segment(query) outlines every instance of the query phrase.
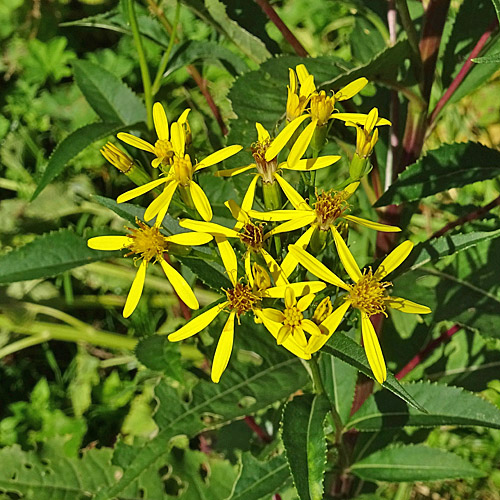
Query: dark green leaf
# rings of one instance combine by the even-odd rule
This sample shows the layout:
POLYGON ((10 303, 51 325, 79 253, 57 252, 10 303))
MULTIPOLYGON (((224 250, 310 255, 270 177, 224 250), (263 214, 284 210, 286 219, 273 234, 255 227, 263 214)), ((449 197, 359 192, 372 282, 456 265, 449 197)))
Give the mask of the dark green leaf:
POLYGON ((103 121, 119 123, 128 126, 146 121, 146 110, 144 105, 140 98, 124 83, 114 75, 99 65, 87 61, 79 60, 73 61, 75 81, 90 105, 103 121))
POLYGON ((443 425, 472 426, 479 426, 495 428, 500 428, 500 410, 487 401, 475 395, 460 388, 424 382, 403 385, 406 391, 426 408, 427 413, 419 412, 386 391, 380 392, 370 396, 369 398, 348 422, 347 427, 365 431, 376 431, 388 428, 394 428, 406 426, 431 427, 443 425))
POLYGON ((323 484, 326 461, 326 441, 324 432, 323 423, 330 406, 327 398, 323 395, 306 394, 301 396, 297 396, 286 405, 283 415, 282 426, 282 437, 286 454, 296 489, 301 500, 323 500, 323 484))
POLYGON ((62 229, 56 232, 51 232, 35 238, 35 240, 21 247, 15 249, 0 257, 0 283, 9 283, 19 281, 50 277, 70 269, 90 263, 121 255, 121 252, 99 251, 90 249, 87 245, 87 238, 81 236, 68 229, 62 229))
POLYGON ((278 455, 265 462, 257 460, 250 452, 246 452, 241 455, 239 462, 240 465, 239 474, 233 487, 232 494, 225 500, 258 500, 264 498, 270 498, 273 494, 277 493, 283 485, 290 477, 290 473, 287 461, 284 455, 278 455))
MULTIPOLYGON (((323 348, 322 351, 328 355, 335 356, 363 373, 373 379, 374 377, 367 360, 364 350, 361 346, 345 335, 337 331, 323 348)), ((424 412, 426 411, 422 405, 413 398, 395 378, 393 374, 388 372, 387 380, 383 384, 383 386, 411 405, 413 407, 424 412)))
POLYGON ((362 479, 372 481, 406 482, 421 481, 428 481, 450 479, 462 479, 466 477, 481 477, 485 474, 463 459, 452 453, 419 445, 409 445, 398 447, 389 448, 376 452, 351 466, 351 471, 362 479))
POLYGON ((183 378, 183 372, 181 368, 181 356, 178 344, 169 342, 166 337, 155 335, 139 341, 136 347, 135 352, 137 359, 148 368, 152 370, 161 372, 180 382, 183 378))
POLYGON ((67 163, 88 146, 96 141, 118 132, 124 127, 118 123, 110 123, 96 122, 82 127, 71 133, 57 145, 50 158, 44 171, 41 179, 32 197, 32 200, 36 198, 45 187, 56 177, 62 172, 67 163))
POLYGON ((328 397, 335 408, 341 419, 344 424, 348 421, 354 396, 354 392, 358 375, 357 369, 341 360, 333 356, 326 355, 321 357, 319 364, 323 382, 328 397))
POLYGON ((437 193, 487 179, 492 179, 500 175, 500 152, 477 143, 462 143, 446 144, 435 150, 430 151, 423 157, 403 171, 397 179, 376 203, 377 207, 419 200, 437 193))

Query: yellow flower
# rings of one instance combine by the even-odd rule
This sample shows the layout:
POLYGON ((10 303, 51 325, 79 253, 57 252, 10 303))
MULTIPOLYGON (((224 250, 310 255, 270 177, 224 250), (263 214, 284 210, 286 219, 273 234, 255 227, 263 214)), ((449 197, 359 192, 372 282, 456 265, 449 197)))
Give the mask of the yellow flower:
MULTIPOLYGON (((236 267, 236 256, 233 250, 229 247, 233 255, 232 259, 234 266, 229 268, 224 263, 233 287, 224 291, 227 298, 224 302, 217 304, 193 319, 175 332, 171 333, 167 338, 171 341, 178 341, 186 339, 198 333, 208 326, 223 311, 230 313, 218 341, 212 365, 211 377, 213 382, 218 383, 228 363, 232 350, 234 338, 235 320, 240 324, 240 317, 248 312, 252 312, 256 318, 266 326, 269 322, 263 315, 261 309, 261 303, 264 298, 284 298, 286 286, 271 287, 271 280, 263 268, 254 263, 252 274, 246 278, 252 279, 253 285, 237 280, 236 267)), ((289 285, 297 295, 309 294, 315 291, 320 291, 325 285, 321 282, 308 282, 289 285)), ((310 359, 310 354, 306 353, 303 348, 298 345, 292 337, 283 342, 283 346, 295 355, 304 359, 310 359)))
POLYGON ((304 267, 317 277, 346 291, 343 304, 319 325, 324 334, 311 337, 306 350, 311 353, 315 352, 322 347, 336 330, 350 306, 360 311, 363 342, 368 361, 376 379, 380 384, 386 380, 387 376, 385 363, 376 332, 370 320, 370 316, 381 313, 386 315, 386 307, 392 308, 406 313, 427 314, 431 312, 429 308, 402 298, 388 295, 387 288, 392 284, 381 280, 399 266, 409 255, 413 247, 411 242, 405 241, 393 250, 382 262, 375 273, 369 268, 362 273, 344 241, 338 233, 334 232, 335 241, 340 258, 348 274, 355 284, 348 285, 314 257, 298 245, 290 245, 289 250, 304 267))
MULTIPOLYGON (((280 233, 293 231, 306 226, 310 226, 300 239, 295 243, 305 249, 309 244, 315 231, 325 232, 330 231, 335 235, 337 232, 336 227, 341 220, 352 222, 378 231, 389 232, 400 232, 400 228, 383 224, 348 214, 350 207, 348 201, 359 185, 359 181, 351 184, 341 191, 332 190, 319 194, 315 203, 310 206, 298 192, 290 186, 290 190, 287 195, 296 210, 278 210, 267 212, 261 212, 253 210, 249 210, 249 216, 261 220, 274 222, 279 221, 288 221, 279 225, 267 233, 267 237, 280 233)), ((288 276, 298 263, 292 254, 288 253, 281 265, 283 272, 288 276)))
POLYGON ((225 203, 236 220, 236 223, 233 229, 211 222, 198 221, 187 219, 182 219, 178 222, 180 226, 191 230, 205 232, 214 236, 216 242, 224 265, 230 275, 231 279, 234 280, 237 272, 237 261, 233 250, 227 238, 237 238, 245 245, 247 249, 244 256, 244 261, 245 271, 250 282, 252 281, 251 264, 251 260, 252 254, 256 253, 261 255, 266 263, 277 285, 284 285, 288 283, 287 277, 271 255, 264 247, 266 241, 270 235, 264 233, 263 225, 257 225, 253 223, 248 215, 246 208, 249 203, 249 197, 247 192, 241 208, 232 199, 225 203))
POLYGON ((285 308, 283 312, 272 308, 266 308, 262 310, 262 314, 269 322, 267 328, 271 331, 270 326, 279 346, 291 337, 301 348, 306 349, 308 344, 304 331, 313 336, 321 336, 321 329, 312 321, 305 318, 303 314, 308 308, 315 296, 314 294, 306 294, 297 302, 293 288, 286 286, 285 297, 285 308))
POLYGON ((352 126, 356 127, 357 134, 356 147, 356 154, 361 158, 367 158, 372 152, 374 147, 378 140, 378 130, 376 127, 378 124, 378 108, 373 108, 368 115, 366 121, 362 127, 356 123, 350 121, 346 122, 346 126, 352 126))
POLYGON ((167 175, 122 194, 118 197, 117 202, 122 203, 144 194, 165 183, 164 190, 147 208, 143 217, 148 221, 156 217, 155 226, 160 225, 168 210, 172 198, 177 188, 186 192, 192 198, 194 206, 202 218, 206 221, 210 221, 213 215, 209 200, 203 190, 193 179, 194 174, 202 169, 216 164, 239 152, 243 148, 238 145, 229 146, 211 154, 201 161, 193 166, 189 155, 185 153, 186 145, 186 136, 187 130, 183 123, 175 122, 171 125, 171 140, 172 154, 168 156, 169 170, 167 175))
MULTIPOLYGON (((154 124, 158 139, 154 145, 147 142, 142 139, 127 133, 120 133, 116 136, 124 142, 134 147, 154 154, 156 157, 152 162, 152 166, 156 168, 161 165, 168 166, 174 154, 175 148, 170 137, 167 118, 163 107, 160 102, 156 102, 153 107, 153 116, 154 124)), ((187 121, 187 117, 190 111, 189 107, 181 115, 177 122, 186 130, 190 130, 187 121)))
POLYGON ((124 173, 128 173, 134 166, 134 162, 132 158, 131 158, 112 143, 107 141, 107 144, 100 149, 101 153, 107 161, 108 161, 119 170, 124 173))
POLYGON ((311 95, 316 89, 313 75, 310 75, 303 63, 297 66, 295 71, 289 68, 289 79, 288 94, 286 108, 286 117, 288 122, 292 121, 303 114, 309 102, 311 95))
POLYGON ((182 276, 164 259, 164 254, 168 254, 171 244, 188 246, 201 245, 212 240, 212 236, 204 233, 181 233, 170 236, 163 236, 157 227, 151 227, 136 219, 139 228, 130 229, 130 236, 103 236, 90 238, 87 243, 90 248, 98 250, 114 250, 127 249, 131 250, 126 256, 136 254, 135 260, 142 260, 130 289, 123 311, 123 315, 126 319, 133 313, 140 299, 144 285, 147 267, 150 262, 159 262, 167 278, 176 292, 185 304, 192 309, 199 309, 199 304, 191 288, 182 276))
MULTIPOLYGON (((286 145, 297 129, 300 125, 307 117, 303 116, 296 119, 287 125, 278 135, 275 139, 271 140, 269 132, 259 123, 256 123, 258 137, 258 141, 252 144, 252 154, 256 163, 245 166, 224 170, 220 170, 214 174, 221 177, 231 177, 255 168, 258 172, 254 177, 250 183, 245 196, 248 197, 248 209, 252 208, 255 192, 256 184, 260 176, 263 184, 273 184, 276 180, 286 195, 293 189, 290 185, 282 176, 278 174, 278 170, 285 169, 299 171, 314 171, 331 165, 338 161, 341 157, 337 155, 330 155, 309 159, 297 159, 292 166, 288 160, 278 164, 277 156, 286 145), (268 158, 267 151, 272 147, 275 152, 273 158, 268 158)), ((308 141, 309 132, 314 132, 314 123, 312 123, 303 131, 307 134, 300 134, 298 141, 300 147, 300 141, 308 141)))

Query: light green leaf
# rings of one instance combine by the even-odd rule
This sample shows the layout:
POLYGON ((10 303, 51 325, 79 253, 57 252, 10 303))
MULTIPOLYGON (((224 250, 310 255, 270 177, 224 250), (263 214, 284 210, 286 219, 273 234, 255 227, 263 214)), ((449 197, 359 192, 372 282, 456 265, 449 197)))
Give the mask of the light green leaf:
POLYGON ((226 500, 259 500, 263 498, 270 498, 271 495, 278 493, 280 489, 290 477, 290 473, 287 461, 284 455, 278 455, 267 461, 261 461, 257 459, 249 452, 241 453, 239 460, 239 473, 233 487, 231 494, 226 500))
POLYGON ((254 413, 288 397, 299 389, 303 388, 309 380, 307 373, 299 359, 288 354, 286 350, 276 345, 274 338, 260 326, 242 317, 242 325, 237 325, 234 351, 228 367, 218 384, 202 380, 192 389, 189 401, 185 401, 174 388, 161 381, 155 391, 159 406, 155 416, 160 431, 158 435, 134 454, 133 458, 127 466, 121 479, 116 485, 99 493, 95 500, 105 500, 115 497, 140 476, 145 469, 168 452, 169 444, 174 436, 184 434, 190 437, 195 435, 204 429, 213 429, 224 425, 232 421, 254 413), (253 354, 252 361, 238 361, 237 351, 242 350, 248 353, 254 353, 256 342, 258 346, 258 354, 253 354))
POLYGON ((471 60, 475 63, 496 63, 500 62, 500 53, 495 53, 488 56, 474 58, 471 60))
POLYGON ((404 446, 387 448, 376 452, 351 466, 351 471, 363 480, 374 481, 406 482, 421 481, 429 481, 449 479, 461 479, 469 477, 481 477, 485 474, 463 459, 452 453, 419 445, 404 446))
POLYGON ((324 432, 323 423, 330 406, 327 398, 323 395, 306 394, 301 396, 297 396, 286 405, 283 415, 282 424, 282 437, 288 462, 296 489, 301 500, 323 500, 323 485, 326 462, 326 441, 324 432))
POLYGON ((487 179, 492 179, 500 175, 500 152, 477 143, 462 143, 446 144, 437 149, 431 151, 404 170, 397 179, 375 204, 377 207, 419 200, 437 193, 487 179))
POLYGON ((426 408, 427 413, 419 412, 387 391, 382 391, 370 396, 348 423, 346 427, 366 431, 376 431, 389 428, 397 428, 405 426, 431 427, 443 425, 468 426, 480 426, 500 429, 500 410, 487 401, 471 393, 460 388, 425 382, 418 382, 410 384, 403 384, 406 391, 426 408))
MULTIPOLYGON (((369 366, 364 349, 358 344, 348 337, 340 332, 336 332, 329 341, 322 349, 323 352, 331 356, 334 356, 354 367, 369 377, 375 379, 369 366)), ((401 384, 397 381, 392 373, 388 372, 387 379, 383 384, 383 387, 389 390, 412 406, 420 411, 426 412, 423 406, 408 393, 401 384)))
POLYGON ((79 60, 73 61, 75 81, 90 105, 102 120, 106 122, 114 122, 129 126, 146 121, 146 110, 144 105, 140 98, 124 83, 114 75, 101 66, 87 61, 79 60))
POLYGON ((98 122, 86 125, 72 132, 58 144, 50 157, 41 179, 32 197, 33 201, 49 183, 62 172, 65 166, 78 154, 91 144, 108 136, 119 132, 124 126, 118 123, 111 123, 98 122))
POLYGON ((324 387, 328 397, 335 408, 341 419, 344 424, 348 421, 350 414, 358 373, 357 369, 334 356, 325 355, 320 357, 319 365, 324 387))
POLYGON ((90 263, 121 255, 121 252, 99 251, 90 249, 87 245, 87 238, 79 235, 68 229, 62 229, 56 232, 51 232, 35 238, 32 242, 15 249, 0 257, 0 283, 5 283, 51 277, 64 271, 90 263))

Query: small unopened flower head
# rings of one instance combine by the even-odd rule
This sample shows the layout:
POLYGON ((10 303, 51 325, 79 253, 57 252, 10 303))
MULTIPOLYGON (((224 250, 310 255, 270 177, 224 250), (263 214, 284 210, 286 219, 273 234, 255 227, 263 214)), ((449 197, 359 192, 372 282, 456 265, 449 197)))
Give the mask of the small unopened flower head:
POLYGON ((289 71, 289 79, 288 94, 286 108, 286 117, 288 122, 292 121, 303 114, 308 103, 311 95, 315 90, 314 77, 308 71, 304 65, 301 64, 297 66, 295 71, 290 68, 289 71))
POLYGON ((124 173, 126 173, 130 171, 134 165, 134 160, 122 151, 112 143, 108 142, 100 151, 104 158, 108 161, 119 170, 124 173))
POLYGON ((323 322, 326 318, 332 314, 333 310, 333 306, 330 297, 325 297, 318 305, 315 310, 312 317, 312 321, 318 325, 323 322))
POLYGON ((271 280, 269 275, 265 269, 254 261, 252 269, 255 287, 258 291, 262 291, 267 289, 271 287, 271 280))
POLYGON ((327 96, 325 91, 321 91, 312 95, 310 101, 310 111, 312 119, 317 119, 317 126, 320 127, 324 126, 330 118, 334 110, 335 104, 335 100, 334 96, 327 96))
POLYGON ((357 131, 356 150, 356 154, 361 158, 367 158, 372 152, 376 143, 377 143, 379 133, 376 127, 378 120, 378 112, 377 108, 373 108, 368 115, 366 122, 363 127, 353 123, 347 123, 348 126, 355 126, 357 131))

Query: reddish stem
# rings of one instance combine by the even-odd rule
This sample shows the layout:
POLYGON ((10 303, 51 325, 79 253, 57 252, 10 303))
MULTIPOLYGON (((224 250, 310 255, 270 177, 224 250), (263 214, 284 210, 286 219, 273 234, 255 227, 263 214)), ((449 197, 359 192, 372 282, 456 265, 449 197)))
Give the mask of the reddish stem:
POLYGON ((499 196, 487 205, 476 210, 459 218, 454 221, 447 224, 441 229, 435 232, 429 239, 440 237, 452 229, 465 223, 470 221, 479 219, 482 216, 491 210, 500 205, 500 196, 499 196))
POLYGON ((309 55, 307 51, 295 36, 285 24, 274 9, 267 0, 254 0, 261 8, 268 18, 272 21, 295 51, 298 56, 305 57, 309 55))
POLYGON ((252 416, 246 416, 244 419, 249 428, 259 437, 259 439, 265 443, 270 443, 272 440, 271 436, 263 429, 260 427, 252 416))
POLYGON ((484 34, 482 35, 457 75, 454 79, 445 93, 438 102, 431 114, 429 122, 431 124, 435 121, 438 115, 462 82, 470 70, 473 64, 472 59, 478 56, 491 35, 498 25, 498 21, 496 18, 488 27, 484 34))
MULTIPOLYGON (((175 296, 177 297, 180 309, 185 320, 187 321, 191 319, 191 310, 182 300, 173 287, 172 286, 175 296)), ((166 252, 165 254, 164 252, 163 257, 167 263, 171 265, 171 261, 169 256, 166 252)))
POLYGON ((417 366, 424 360, 442 343, 447 341, 456 333, 463 328, 459 325, 455 325, 442 334, 438 338, 431 341, 416 355, 395 375, 396 379, 400 380, 413 370, 417 366))

